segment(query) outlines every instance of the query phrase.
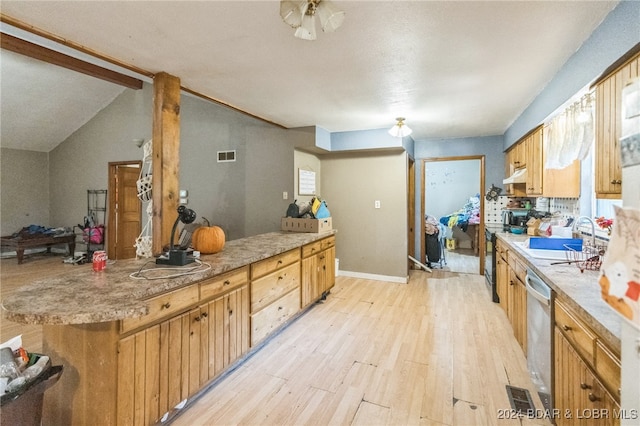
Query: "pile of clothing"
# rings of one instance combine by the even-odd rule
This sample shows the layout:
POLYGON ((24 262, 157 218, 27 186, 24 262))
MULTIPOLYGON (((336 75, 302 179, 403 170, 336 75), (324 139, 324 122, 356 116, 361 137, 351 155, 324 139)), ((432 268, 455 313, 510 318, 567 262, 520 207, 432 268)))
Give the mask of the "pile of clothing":
POLYGON ((29 239, 38 238, 44 236, 64 236, 73 234, 72 228, 54 228, 46 227, 39 225, 32 224, 26 227, 24 227, 19 231, 12 234, 11 237, 15 239, 29 239))
POLYGON ((480 224, 480 196, 478 193, 476 196, 472 196, 467 200, 461 209, 449 215, 440 218, 440 223, 451 228, 458 226, 465 232, 467 228, 468 224, 480 224))

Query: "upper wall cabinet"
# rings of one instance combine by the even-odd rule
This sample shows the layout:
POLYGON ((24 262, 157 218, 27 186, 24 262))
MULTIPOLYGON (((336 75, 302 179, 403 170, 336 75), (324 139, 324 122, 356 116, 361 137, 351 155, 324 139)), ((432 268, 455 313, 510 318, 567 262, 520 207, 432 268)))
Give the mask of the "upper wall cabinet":
POLYGON ((526 138, 524 145, 526 152, 527 178, 526 179, 526 192, 527 196, 543 196, 543 150, 542 127, 539 127, 526 138))
POLYGON ((622 186, 622 176, 620 160, 621 155, 619 141, 621 134, 621 120, 622 90, 631 80, 639 75, 640 59, 640 53, 637 53, 607 77, 596 85, 596 108, 595 137, 596 141, 595 158, 595 190, 597 198, 621 198, 622 186))
POLYGON ((539 126, 519 140, 505 155, 505 171, 507 176, 511 175, 515 169, 526 166, 526 182, 521 184, 512 184, 507 186, 507 195, 523 197, 537 197, 541 196, 548 197, 578 198, 580 194, 580 161, 576 161, 563 169, 546 169, 544 165, 547 148, 547 142, 544 137, 543 126, 539 126), (516 160, 520 166, 516 168, 516 160))

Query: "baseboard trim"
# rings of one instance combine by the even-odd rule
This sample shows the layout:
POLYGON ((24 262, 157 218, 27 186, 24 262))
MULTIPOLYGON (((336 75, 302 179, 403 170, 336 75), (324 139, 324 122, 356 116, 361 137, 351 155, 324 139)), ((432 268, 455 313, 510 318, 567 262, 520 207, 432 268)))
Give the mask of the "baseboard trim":
POLYGON ((338 276, 344 276, 349 277, 366 279, 380 281, 408 284, 408 277, 402 277, 373 274, 357 272, 347 271, 341 270, 338 272, 338 276))

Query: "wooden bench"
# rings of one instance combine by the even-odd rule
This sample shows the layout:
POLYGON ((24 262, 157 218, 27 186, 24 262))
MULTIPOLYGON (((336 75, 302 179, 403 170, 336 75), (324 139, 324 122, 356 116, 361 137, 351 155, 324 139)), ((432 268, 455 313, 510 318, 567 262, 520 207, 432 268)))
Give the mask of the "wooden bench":
POLYGON ((67 244, 70 255, 73 255, 75 250, 75 234, 71 234, 69 235, 56 236, 50 235, 44 235, 31 238, 12 237, 10 236, 1 237, 1 248, 10 248, 16 251, 17 254, 18 264, 22 264, 24 256, 24 252, 26 248, 46 247, 49 253, 52 245, 67 244))

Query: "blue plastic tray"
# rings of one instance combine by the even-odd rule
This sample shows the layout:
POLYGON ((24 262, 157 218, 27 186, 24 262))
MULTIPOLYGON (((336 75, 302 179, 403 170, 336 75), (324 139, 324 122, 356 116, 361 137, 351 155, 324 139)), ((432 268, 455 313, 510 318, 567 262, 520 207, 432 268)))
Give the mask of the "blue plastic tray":
POLYGON ((578 251, 582 250, 582 239, 562 238, 529 238, 529 248, 534 249, 557 250, 563 250, 572 249, 578 251))

